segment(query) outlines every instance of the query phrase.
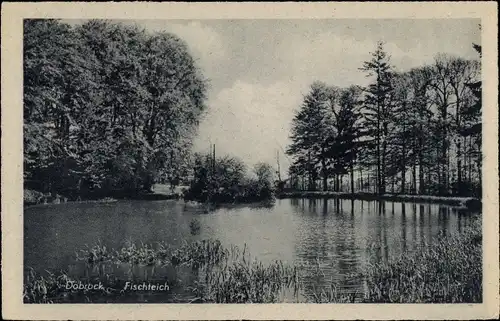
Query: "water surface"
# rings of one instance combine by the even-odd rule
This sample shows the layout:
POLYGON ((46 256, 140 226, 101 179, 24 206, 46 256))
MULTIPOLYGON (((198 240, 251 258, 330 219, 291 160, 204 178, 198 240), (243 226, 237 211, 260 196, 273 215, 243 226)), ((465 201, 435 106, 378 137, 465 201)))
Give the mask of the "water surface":
MULTIPOLYGON (((301 279, 304 292, 311 292, 333 282, 345 293, 363 293, 363 281, 351 276, 364 269, 369 262, 380 262, 433 242, 439 233, 456 234, 472 223, 472 213, 444 205, 351 200, 295 199, 277 200, 273 207, 239 206, 218 209, 208 214, 203 208, 177 201, 121 201, 114 203, 72 203, 31 207, 24 211, 24 258, 25 268, 30 267, 39 272, 46 270, 68 270, 76 279, 86 273, 75 264, 75 252, 98 241, 110 248, 120 248, 128 242, 147 243, 166 242, 174 246, 180 246, 185 242, 204 239, 218 239, 227 247, 234 245, 242 248, 246 245, 253 259, 268 263, 277 260, 300 266, 301 279), (198 235, 192 235, 189 224, 195 218, 202 224, 198 235)), ((171 295, 156 293, 153 297, 142 294, 128 299, 144 302, 157 302, 168 301, 171 295)), ((194 281, 194 276, 183 275, 184 284, 194 281)), ((122 267, 112 271, 117 274, 122 267)), ((138 273, 150 273, 146 270, 138 273)), ((173 291, 182 292, 181 288, 173 291)))

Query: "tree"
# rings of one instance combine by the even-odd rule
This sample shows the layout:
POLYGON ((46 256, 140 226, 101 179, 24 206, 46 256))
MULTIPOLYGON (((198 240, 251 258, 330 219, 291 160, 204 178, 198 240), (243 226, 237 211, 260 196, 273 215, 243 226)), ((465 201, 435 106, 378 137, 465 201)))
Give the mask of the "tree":
POLYGON ((314 82, 311 86, 310 92, 304 97, 304 101, 301 107, 296 113, 292 121, 291 138, 292 142, 288 147, 286 154, 294 156, 294 164, 298 172, 308 173, 308 188, 314 190, 319 171, 321 171, 324 182, 323 187, 326 191, 326 181, 328 177, 327 150, 327 144, 328 138, 331 134, 329 103, 332 98, 334 91, 323 83, 319 82, 314 82))
POLYGON ((383 42, 378 42, 376 50, 372 54, 372 59, 363 63, 361 70, 366 71, 369 77, 375 77, 374 81, 370 84, 366 90, 364 110, 365 125, 370 131, 369 135, 374 138, 376 151, 374 157, 375 159, 378 193, 381 194, 385 193, 386 186, 386 167, 387 140, 389 132, 391 109, 390 99, 392 90, 391 78, 393 74, 389 55, 384 51, 383 42))
POLYGON ((79 138, 85 130, 84 125, 92 111, 102 101, 98 91, 98 80, 93 72, 96 62, 95 58, 82 43, 80 37, 67 25, 51 19, 24 20, 24 145, 25 177, 28 183, 35 182, 33 187, 44 192, 64 191, 68 185, 76 185, 80 171, 74 168, 81 145, 86 143, 79 138))
POLYGON ((464 154, 465 140, 467 136, 464 133, 463 129, 468 117, 470 114, 467 107, 474 104, 474 95, 469 84, 476 80, 479 67, 479 63, 476 61, 457 58, 452 60, 450 68, 450 84, 454 97, 454 105, 455 109, 454 114, 454 120, 451 127, 454 135, 454 141, 456 148, 457 172, 457 191, 461 196, 465 191, 465 187, 463 183, 463 174, 467 172, 462 167, 462 155, 464 154))
POLYGON ((439 194, 448 194, 451 186, 456 185, 455 190, 460 194, 464 192, 463 181, 463 168, 462 164, 463 147, 465 144, 465 138, 463 134, 464 111, 466 110, 468 105, 472 104, 473 95, 468 84, 476 78, 478 73, 479 65, 477 61, 467 60, 449 55, 441 54, 436 56, 433 66, 433 80, 431 84, 433 91, 434 102, 437 110, 437 136, 439 144, 438 169, 438 188, 439 194), (452 181, 455 177, 456 172, 456 184, 452 181), (453 164, 456 159, 456 166, 453 164))
POLYGON ((340 97, 337 105, 331 104, 331 134, 328 138, 327 145, 327 155, 331 164, 333 164, 333 171, 336 175, 336 190, 339 191, 339 186, 338 177, 350 171, 351 193, 354 193, 354 165, 357 155, 358 149, 362 144, 360 138, 364 135, 361 128, 361 124, 362 88, 358 86, 350 86, 352 87, 340 90, 340 97))
POLYGON ((408 71, 410 94, 410 105, 411 107, 409 115, 411 127, 410 131, 412 136, 411 154, 414 171, 414 182, 416 182, 416 166, 418 163, 418 192, 421 194, 427 192, 424 175, 427 171, 428 179, 428 184, 430 184, 429 179, 432 165, 436 163, 435 159, 432 135, 435 127, 432 119, 433 115, 431 108, 429 93, 430 89, 430 83, 432 79, 432 70, 428 65, 423 67, 415 68, 408 71))
POLYGON ((191 183, 190 189, 185 194, 185 199, 192 199, 204 202, 222 203, 243 202, 251 202, 268 201, 274 198, 273 177, 273 169, 268 163, 258 163, 252 168, 256 178, 247 175, 245 164, 241 159, 227 155, 214 158, 213 154, 208 154, 204 155, 196 153, 194 156, 194 177, 191 183))
POLYGON ((169 176, 173 182, 178 178, 173 174, 186 169, 186 160, 200 119, 205 109, 207 82, 191 56, 186 43, 174 35, 163 32, 152 35, 136 27, 131 27, 100 20, 92 20, 73 28, 55 20, 25 20, 24 68, 25 84, 25 174, 28 179, 49 182, 40 190, 63 193, 71 190, 73 194, 137 193, 141 190, 149 190, 156 179, 161 175, 169 176))
MULTIPOLYGON (((481 195, 482 177, 482 173, 481 169, 482 163, 482 154, 481 150, 482 144, 482 124, 481 120, 482 108, 482 85, 481 80, 476 80, 474 79, 467 83, 466 84, 470 90, 474 98, 474 102, 468 105, 467 104, 461 113, 465 123, 461 131, 461 135, 464 137, 465 143, 469 137, 470 150, 468 154, 474 157, 477 166, 478 184, 479 190, 477 194, 481 195)), ((482 57, 481 45, 473 44, 474 49, 478 52, 479 56, 482 57)), ((465 156, 463 160, 468 160, 465 156)))
POLYGON ((273 185, 274 177, 273 173, 274 171, 271 165, 265 163, 259 162, 254 167, 254 172, 257 177, 257 185, 259 197, 264 198, 271 198, 273 191, 273 185))
MULTIPOLYGON (((309 179, 309 189, 321 170, 325 191, 328 178, 335 176, 335 190, 339 190, 339 178, 350 171, 351 177, 351 193, 354 193, 354 165, 358 166, 361 189, 370 184, 370 171, 376 166, 375 177, 376 193, 384 194, 387 187, 386 179, 390 179, 393 192, 439 194, 480 195, 481 167, 481 89, 479 62, 439 53, 432 64, 400 72, 390 66, 390 58, 383 48, 383 44, 379 42, 371 60, 365 62, 361 70, 366 71, 369 77, 373 77, 372 83, 364 90, 364 97, 360 97, 360 86, 342 89, 315 82, 292 123, 292 143, 287 151, 295 159, 289 169, 293 185, 298 187, 305 174, 309 179), (368 169, 368 180, 363 179, 363 169, 368 169)), ((482 47, 473 45, 480 54, 482 47)))
POLYGON ((386 168, 386 175, 392 177, 392 192, 394 192, 394 187, 397 174, 401 172, 401 193, 406 193, 406 174, 410 159, 410 155, 412 144, 413 132, 412 111, 410 97, 410 78, 408 74, 404 73, 394 73, 391 79, 393 90, 391 94, 392 111, 391 118, 391 122, 394 126, 393 130, 387 138, 388 142, 388 154, 389 161, 386 168))

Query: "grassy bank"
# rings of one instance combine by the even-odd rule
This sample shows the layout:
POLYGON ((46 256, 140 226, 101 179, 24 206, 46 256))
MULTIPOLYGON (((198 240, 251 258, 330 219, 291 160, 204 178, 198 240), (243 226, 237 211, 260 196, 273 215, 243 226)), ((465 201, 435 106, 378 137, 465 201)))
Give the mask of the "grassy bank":
MULTIPOLYGON (((129 244, 117 250, 107 248, 101 244, 85 248, 78 253, 76 260, 84 263, 93 268, 110 264, 125 264, 129 266, 168 268, 175 272, 161 277, 167 283, 190 293, 189 297, 177 302, 218 303, 264 303, 283 302, 282 292, 290 291, 296 295, 302 290, 300 266, 289 266, 280 261, 275 261, 267 264, 251 259, 245 246, 242 250, 234 246, 225 249, 219 241, 203 240, 174 248, 163 242, 154 246, 129 244), (190 283, 183 282, 176 278, 181 270, 188 271, 195 276, 195 281, 190 283)), ((362 279, 366 281, 367 291, 360 298, 344 294, 335 283, 327 284, 319 290, 303 294, 307 302, 324 303, 364 302, 371 303, 476 303, 482 301, 482 242, 480 221, 476 225, 458 236, 443 235, 431 244, 422 247, 416 251, 391 259, 387 262, 376 262, 368 266, 361 274, 362 279)), ((31 271, 27 275, 24 287, 24 299, 25 303, 42 302, 71 302, 75 303, 101 301, 120 302, 120 296, 125 295, 120 291, 128 280, 119 278, 104 272, 94 277, 91 282, 102 282, 106 290, 76 291, 64 289, 67 280, 72 280, 68 273, 63 271, 57 274, 39 275, 31 271)))
POLYGON ((278 194, 277 198, 283 199, 288 198, 330 198, 347 199, 368 200, 366 201, 381 200, 399 202, 437 203, 438 204, 443 204, 477 210, 481 208, 481 200, 471 197, 440 196, 424 195, 408 195, 386 194, 381 195, 370 193, 353 193, 355 194, 341 192, 325 191, 294 191, 292 192, 283 192, 278 194))

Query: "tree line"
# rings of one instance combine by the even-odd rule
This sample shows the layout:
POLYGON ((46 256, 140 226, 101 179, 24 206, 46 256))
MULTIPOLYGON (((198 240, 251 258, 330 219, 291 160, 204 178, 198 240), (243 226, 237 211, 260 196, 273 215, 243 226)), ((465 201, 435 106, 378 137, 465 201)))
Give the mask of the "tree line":
POLYGON ((30 19, 24 21, 24 170, 25 187, 45 193, 59 193, 70 198, 87 195, 103 196, 136 193, 150 190, 157 177, 167 177, 172 180, 185 176, 188 170, 185 159, 189 156, 192 140, 204 111, 208 82, 190 54, 187 44, 175 35, 165 32, 151 33, 139 28, 102 20, 92 20, 74 27, 53 19, 30 19))
MULTIPOLYGON (((295 189, 344 191, 353 193, 358 192, 445 195, 481 196, 481 89, 479 60, 470 60, 445 54, 437 54, 433 63, 402 72, 397 70, 391 65, 390 56, 384 49, 383 43, 379 42, 370 59, 359 68, 372 80, 367 87, 353 86, 342 88, 327 85, 322 82, 314 82, 293 119, 290 137, 292 141, 286 152, 294 158, 289 170, 290 186, 295 189), (343 176, 349 176, 348 181, 343 185, 343 176)), ((480 58, 481 46, 474 45, 480 58)))

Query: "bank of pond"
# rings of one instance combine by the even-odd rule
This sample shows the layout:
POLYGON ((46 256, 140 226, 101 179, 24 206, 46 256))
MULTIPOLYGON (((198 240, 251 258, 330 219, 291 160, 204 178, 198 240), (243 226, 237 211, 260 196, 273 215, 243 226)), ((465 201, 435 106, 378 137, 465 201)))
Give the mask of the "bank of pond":
POLYGON ((277 197, 282 199, 291 198, 330 198, 347 199, 373 201, 409 202, 443 204, 474 210, 480 210, 482 207, 482 203, 480 199, 472 197, 449 196, 445 196, 402 194, 382 194, 382 195, 371 193, 351 193, 327 191, 290 191, 288 192, 283 192, 278 194, 277 197))
POLYGON ((373 201, 408 202, 422 203, 443 204, 465 209, 476 211, 480 211, 482 207, 482 201, 474 197, 446 196, 402 194, 379 194, 359 192, 360 193, 353 193, 326 191, 287 191, 281 192, 267 191, 263 193, 232 195, 228 193, 205 193, 198 195, 194 195, 188 191, 167 193, 163 192, 150 192, 134 193, 112 197, 90 197, 84 198, 78 197, 73 200, 58 194, 53 195, 24 189, 24 207, 41 204, 57 204, 69 202, 96 202, 107 203, 114 202, 118 199, 159 201, 160 200, 177 200, 181 199, 191 202, 215 206, 233 204, 253 204, 257 203, 272 204, 276 198, 281 199, 291 199, 295 198, 306 199, 343 199, 373 201))

